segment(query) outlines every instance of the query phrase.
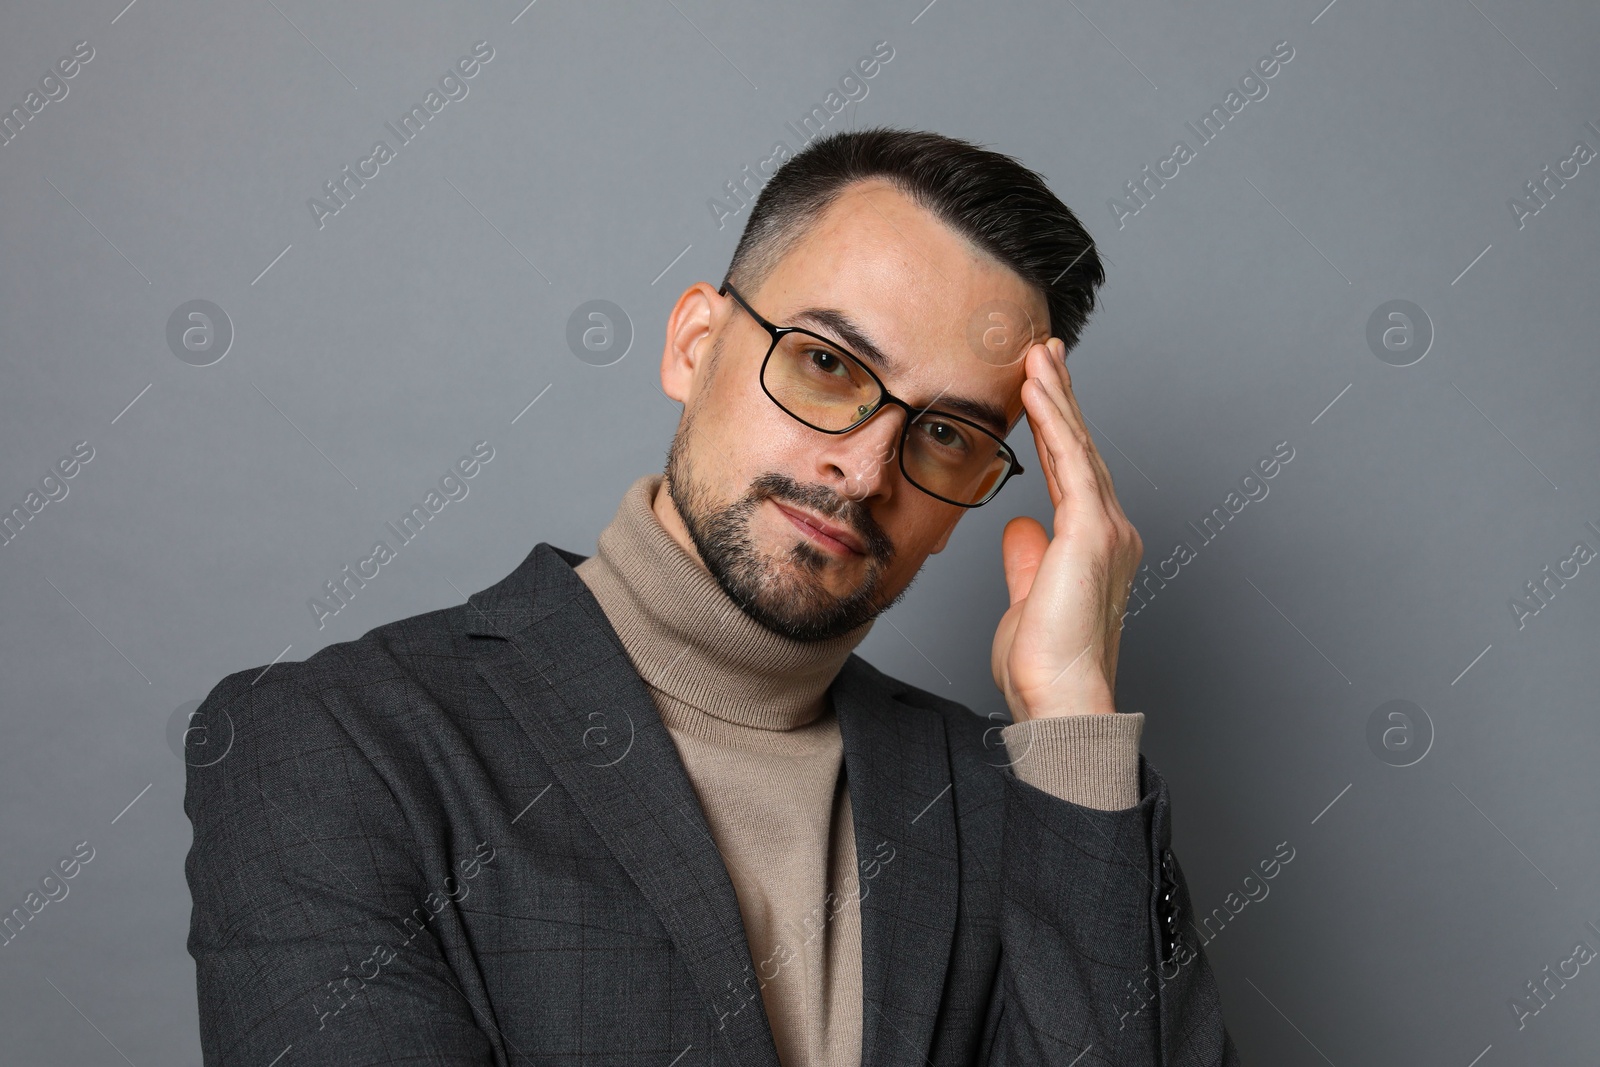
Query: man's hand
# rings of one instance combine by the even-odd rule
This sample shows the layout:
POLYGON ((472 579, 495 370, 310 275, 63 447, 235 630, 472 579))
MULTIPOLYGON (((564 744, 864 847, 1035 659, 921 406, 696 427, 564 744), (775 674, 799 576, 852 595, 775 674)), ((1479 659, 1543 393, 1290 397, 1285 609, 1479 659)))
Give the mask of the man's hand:
POLYGON ((1071 388, 1063 341, 1053 338, 1030 348, 1025 357, 1026 380, 1021 393, 1054 510, 1052 538, 1037 520, 1025 516, 1012 519, 1003 530, 1003 562, 1011 603, 1000 622, 992 648, 992 672, 1016 721, 1089 712, 1114 713, 1114 689, 1123 613, 1142 554, 1142 540, 1117 501, 1109 472, 1091 439, 1071 388))

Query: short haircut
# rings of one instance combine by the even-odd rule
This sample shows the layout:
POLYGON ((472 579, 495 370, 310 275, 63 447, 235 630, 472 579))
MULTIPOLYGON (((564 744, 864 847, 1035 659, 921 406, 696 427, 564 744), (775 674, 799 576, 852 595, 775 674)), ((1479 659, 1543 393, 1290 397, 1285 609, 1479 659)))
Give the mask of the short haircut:
POLYGON ((725 277, 737 287, 753 293, 850 183, 875 178, 887 180, 1045 296, 1050 316, 1049 335, 1062 338, 1069 352, 1075 347, 1105 277, 1094 243, 1074 213, 1049 190, 1041 176, 1010 157, 965 141, 930 132, 881 127, 854 131, 840 131, 815 140, 785 162, 764 186, 747 219, 725 277))

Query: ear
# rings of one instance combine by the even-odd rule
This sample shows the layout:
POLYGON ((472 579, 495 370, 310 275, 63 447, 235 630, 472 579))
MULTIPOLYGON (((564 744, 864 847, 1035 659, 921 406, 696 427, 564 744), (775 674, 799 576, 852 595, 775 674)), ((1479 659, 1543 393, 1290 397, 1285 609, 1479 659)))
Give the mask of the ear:
POLYGON ((727 321, 728 313, 724 305, 729 303, 707 282, 697 282, 681 295, 669 315, 661 364, 661 387, 666 396, 681 403, 687 403, 696 381, 706 368, 716 333, 727 321))

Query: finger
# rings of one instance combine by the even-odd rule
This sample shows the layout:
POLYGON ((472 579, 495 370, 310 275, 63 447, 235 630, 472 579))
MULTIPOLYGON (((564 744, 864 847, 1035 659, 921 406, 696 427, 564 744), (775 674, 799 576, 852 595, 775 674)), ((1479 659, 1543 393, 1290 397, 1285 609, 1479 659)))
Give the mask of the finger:
POLYGON ((1035 576, 1049 543, 1048 535, 1041 523, 1031 517, 1020 516, 1009 520, 1002 533, 1002 560, 1011 604, 1015 605, 1029 594, 1035 576))
POLYGON ((1074 420, 1081 428, 1092 460, 1102 479, 1108 503, 1121 511, 1115 495, 1113 480, 1105 459, 1095 443, 1087 418, 1083 414, 1075 393, 1072 388, 1070 372, 1065 366, 1065 343, 1059 339, 1052 339, 1055 345, 1066 402, 1074 420))
MULTIPOLYGON (((1030 425, 1036 421, 1049 447, 1058 485, 1065 495, 1075 495, 1088 499, 1100 499, 1104 507, 1104 489, 1090 454, 1092 444, 1081 429, 1074 430, 1069 410, 1053 391, 1051 382, 1054 372, 1048 365, 1049 355, 1040 354, 1038 363, 1030 365, 1030 377, 1038 391, 1043 394, 1036 411, 1030 406, 1030 425)), ((1039 346, 1040 353, 1048 353, 1048 349, 1039 346)))
POLYGON ((1051 338, 1047 350, 1050 356, 1045 361, 1044 373, 1040 374, 1040 380, 1066 422, 1072 434, 1089 458, 1097 474, 1104 472, 1104 468, 1093 442, 1093 438, 1071 386, 1070 372, 1065 368, 1064 343, 1057 338, 1051 338))
POLYGON ((1024 387, 1024 396, 1030 427, 1034 432, 1041 459, 1052 482, 1056 503, 1067 494, 1069 487, 1075 492, 1081 492, 1069 477, 1068 457, 1071 451, 1070 431, 1057 403, 1050 395, 1045 382, 1033 377, 1024 387))
POLYGON ((1043 383, 1032 368, 1042 353, 1047 353, 1048 349, 1042 344, 1035 344, 1030 346, 1024 356, 1025 377, 1021 390, 1021 394, 1036 450, 1039 454, 1048 492, 1053 506, 1058 505, 1064 494, 1049 448, 1041 434, 1040 426, 1048 414, 1047 408, 1054 403, 1049 398, 1043 383))
POLYGON ((1081 433, 1086 450, 1099 476, 1108 504, 1115 504, 1114 486, 1108 466, 1094 441, 1093 434, 1087 419, 1083 413, 1071 384, 1070 372, 1065 368, 1064 344, 1058 340, 1059 354, 1056 364, 1060 369, 1060 378, 1066 408, 1072 422, 1081 433))
POLYGON ((1029 426, 1040 461, 1052 507, 1058 507, 1065 495, 1059 477, 1052 449, 1045 435, 1044 427, 1052 419, 1060 419, 1041 383, 1030 378, 1022 387, 1022 396, 1027 414, 1029 426))
POLYGON ((1120 503, 1116 499, 1113 481, 1108 467, 1094 442, 1092 434, 1071 387, 1070 373, 1065 366, 1065 344, 1058 338, 1051 338, 1049 344, 1052 358, 1048 362, 1048 373, 1040 377, 1041 381, 1070 428, 1072 434, 1087 457, 1087 461, 1094 474, 1095 488, 1108 511, 1115 515, 1121 515, 1120 503))
POLYGON ((1080 442, 1072 436, 1065 420, 1054 404, 1044 393, 1044 387, 1036 381, 1024 389, 1030 423, 1048 479, 1052 479, 1052 502, 1055 507, 1054 530, 1058 536, 1072 528, 1082 528, 1085 521, 1097 525, 1107 521, 1105 506, 1099 495, 1092 469, 1085 457, 1080 442))

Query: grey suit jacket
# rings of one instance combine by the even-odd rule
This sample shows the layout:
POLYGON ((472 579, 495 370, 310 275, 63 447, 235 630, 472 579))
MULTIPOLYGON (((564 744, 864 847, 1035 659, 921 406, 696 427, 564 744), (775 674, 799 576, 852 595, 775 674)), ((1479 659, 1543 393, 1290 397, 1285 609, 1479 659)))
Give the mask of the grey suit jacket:
MULTIPOLYGON (((185 868, 194 903, 188 948, 196 962, 203 1056, 206 1065, 409 1064, 586 1064, 778 1067, 757 972, 733 887, 671 738, 602 610, 572 568, 583 557, 540 543, 512 574, 458 606, 394 622, 297 662, 233 673, 213 688, 191 724, 185 809, 195 833, 185 868)), ((862 1063, 870 1067, 985 1064, 1237 1065, 1208 962, 1187 928, 1191 901, 1171 849, 1167 786, 1141 755, 1141 802, 1124 812, 1087 809, 1022 783, 1007 768, 997 726, 960 705, 887 677, 852 655, 829 690, 841 729, 858 853, 864 996, 862 1063)))

